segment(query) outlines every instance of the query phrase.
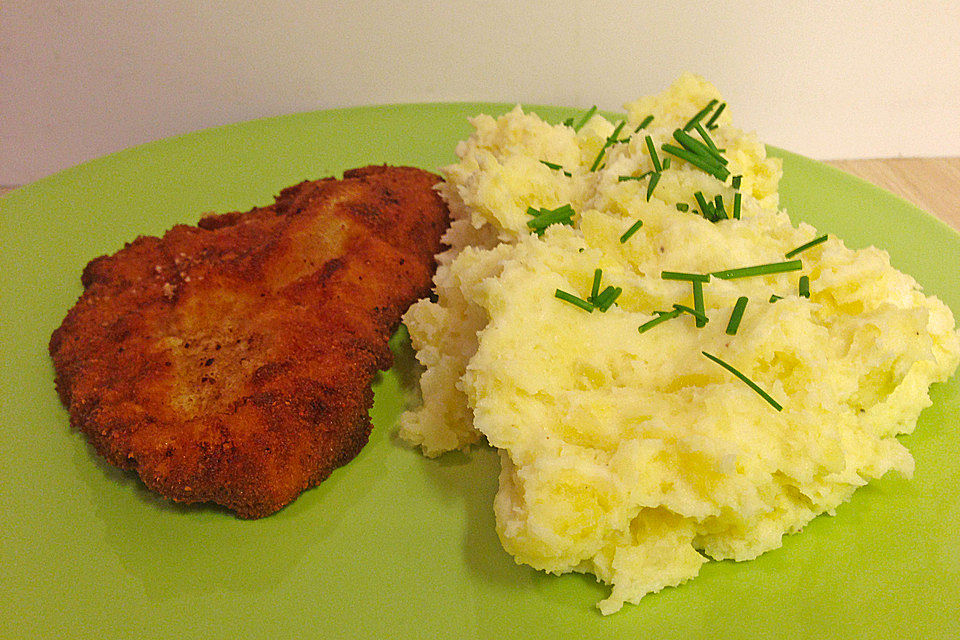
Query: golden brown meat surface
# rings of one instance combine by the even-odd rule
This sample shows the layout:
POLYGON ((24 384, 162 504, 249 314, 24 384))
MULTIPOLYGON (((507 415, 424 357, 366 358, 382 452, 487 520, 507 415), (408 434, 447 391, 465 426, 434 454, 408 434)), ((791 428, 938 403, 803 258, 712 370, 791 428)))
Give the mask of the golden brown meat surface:
POLYGON ((373 376, 392 363, 387 341, 410 303, 427 294, 448 212, 433 188, 439 178, 427 172, 409 167, 369 167, 345 172, 344 178, 305 182, 283 190, 272 206, 206 217, 196 227, 178 225, 161 237, 140 237, 115 254, 92 260, 81 275, 85 291, 49 341, 59 395, 70 412, 71 422, 111 464, 136 471, 148 488, 179 502, 216 502, 249 519, 273 513, 353 458, 369 439, 373 376))

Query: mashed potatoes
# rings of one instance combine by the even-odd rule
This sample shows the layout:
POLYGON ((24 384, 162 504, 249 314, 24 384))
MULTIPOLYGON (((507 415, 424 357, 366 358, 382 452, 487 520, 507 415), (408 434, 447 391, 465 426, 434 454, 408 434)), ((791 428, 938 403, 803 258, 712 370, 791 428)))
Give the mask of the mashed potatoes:
POLYGON ((401 436, 431 457, 486 439, 501 455, 500 487, 494 506, 500 540, 517 561, 548 572, 590 572, 613 589, 599 605, 603 614, 694 577, 707 558, 745 560, 781 545, 781 538, 848 499, 856 488, 892 470, 910 476, 914 461, 894 435, 912 431, 933 382, 945 380, 957 366, 960 349, 951 311, 937 299, 923 295, 914 279, 893 269, 881 249, 850 250, 832 236, 792 257, 801 269, 699 283, 663 278, 663 270, 703 275, 734 268, 785 262, 790 251, 820 236, 809 225, 794 226, 778 205, 779 164, 755 137, 734 128, 713 86, 687 74, 663 94, 629 103, 624 127, 595 115, 579 128, 549 124, 518 107, 499 119, 478 115, 474 134, 457 148, 459 163, 446 168, 442 193, 455 217, 435 280, 437 300, 414 304, 404 318, 422 365, 422 405, 401 418, 401 436), (716 99, 700 123, 727 162, 723 180, 665 150, 689 119, 716 99), (573 217, 532 234, 530 208, 551 210, 570 204, 573 217), (609 286, 623 290, 604 312, 594 295, 609 286), (728 331, 730 314, 741 296, 748 299, 738 328, 728 331), (708 205, 722 204, 727 217, 711 222, 708 205), (586 309, 556 297, 558 289, 585 301, 586 309), (765 393, 760 392, 705 353, 727 363, 765 393))

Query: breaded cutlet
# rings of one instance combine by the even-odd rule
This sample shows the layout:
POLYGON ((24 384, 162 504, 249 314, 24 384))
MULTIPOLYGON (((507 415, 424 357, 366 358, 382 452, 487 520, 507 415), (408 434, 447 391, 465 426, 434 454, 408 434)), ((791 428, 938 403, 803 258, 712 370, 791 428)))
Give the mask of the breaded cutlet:
POLYGON ((49 341, 58 390, 72 423, 111 464, 135 471, 149 489, 181 503, 219 503, 243 518, 259 518, 273 513, 352 459, 369 439, 373 376, 392 364, 388 341, 408 306, 428 293, 448 213, 434 187, 439 177, 416 168, 376 166, 347 171, 342 178, 303 182, 283 190, 270 206, 206 217, 196 226, 177 225, 161 237, 140 237, 113 255, 93 259, 82 273, 83 293, 49 341))

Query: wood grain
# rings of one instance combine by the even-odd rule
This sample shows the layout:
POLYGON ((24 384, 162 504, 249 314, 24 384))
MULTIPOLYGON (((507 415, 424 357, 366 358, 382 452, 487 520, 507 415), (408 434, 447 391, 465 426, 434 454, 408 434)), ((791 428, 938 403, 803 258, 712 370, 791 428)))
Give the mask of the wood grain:
MULTIPOLYGON (((901 158, 850 160, 831 160, 826 163, 889 191, 895 194, 943 220, 960 232, 960 157, 947 158, 901 158)), ((0 195, 14 189, 14 186, 0 187, 0 195)))

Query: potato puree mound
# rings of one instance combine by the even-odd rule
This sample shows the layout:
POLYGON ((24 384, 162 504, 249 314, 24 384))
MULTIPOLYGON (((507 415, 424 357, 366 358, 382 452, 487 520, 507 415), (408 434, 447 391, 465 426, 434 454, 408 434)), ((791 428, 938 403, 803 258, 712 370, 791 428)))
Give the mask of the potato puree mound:
POLYGON ((692 116, 718 95, 713 85, 687 74, 661 95, 627 104, 627 122, 605 151, 597 171, 589 170, 616 125, 597 115, 580 128, 549 124, 519 108, 497 119, 482 115, 472 120, 477 131, 456 149, 460 162, 446 169, 442 193, 455 217, 435 280, 438 301, 418 301, 404 317, 422 365, 422 405, 401 418, 401 436, 431 457, 485 438, 501 455, 500 489, 494 504, 500 540, 517 561, 548 572, 591 572, 613 589, 599 607, 606 615, 650 593, 695 577, 707 558, 747 560, 780 545, 783 534, 797 531, 820 513, 830 513, 859 487, 891 470, 910 476, 914 460, 894 436, 912 431, 933 382, 946 380, 958 364, 958 338, 950 310, 936 298, 924 296, 914 279, 890 267, 887 254, 879 249, 850 250, 835 236, 798 254, 802 270, 726 280, 715 277, 703 284, 705 327, 687 312, 640 333, 637 328, 678 304, 694 307, 692 282, 662 279, 662 270, 707 274, 726 269, 785 261, 785 253, 819 236, 810 225, 793 226, 778 204, 779 161, 769 157, 756 137, 733 128, 726 108, 708 132, 727 160, 730 176, 723 181, 661 149, 692 116), (557 289, 588 299, 597 268, 602 269, 602 287, 619 286, 623 293, 608 310, 589 312, 554 296, 557 289), (553 224, 540 236, 530 232, 528 207, 552 209, 568 204, 575 210, 570 224, 553 224), (742 217, 711 222, 700 214, 696 191, 711 203, 719 193, 729 214, 739 189, 742 217), (648 200, 649 177, 623 180, 655 169, 645 139, 649 134, 661 160, 671 156, 648 200), (781 412, 702 351, 731 364, 783 406, 781 412), (735 336, 725 332, 733 308, 741 295, 749 300, 735 336), (800 277, 809 277, 809 297, 800 294, 800 277), (644 224, 625 241, 620 238, 639 219, 644 224), (655 116, 645 129, 634 132, 647 115, 655 116))

